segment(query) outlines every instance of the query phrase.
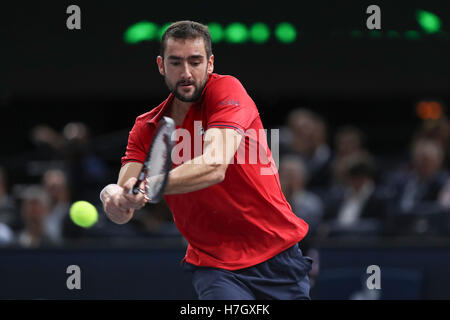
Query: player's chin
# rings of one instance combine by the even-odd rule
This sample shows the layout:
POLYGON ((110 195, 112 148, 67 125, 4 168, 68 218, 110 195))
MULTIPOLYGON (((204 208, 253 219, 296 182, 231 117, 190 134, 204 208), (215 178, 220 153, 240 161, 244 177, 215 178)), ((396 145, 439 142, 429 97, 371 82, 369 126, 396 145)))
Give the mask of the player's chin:
POLYGON ((182 93, 178 92, 177 98, 182 101, 185 102, 195 102, 197 100, 196 93, 195 91, 189 94, 182 93))

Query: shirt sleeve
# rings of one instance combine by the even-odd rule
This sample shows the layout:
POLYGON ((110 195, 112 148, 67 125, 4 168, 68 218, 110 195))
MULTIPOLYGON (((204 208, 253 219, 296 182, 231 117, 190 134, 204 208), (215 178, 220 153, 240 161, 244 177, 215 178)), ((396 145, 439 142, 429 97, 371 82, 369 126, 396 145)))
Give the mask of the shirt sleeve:
POLYGON ((149 125, 140 119, 137 119, 134 125, 129 134, 128 141, 125 154, 121 159, 122 166, 129 162, 135 162, 144 163, 148 150, 148 145, 143 142, 150 139, 145 139, 145 136, 149 136, 145 129, 149 125))
POLYGON ((218 80, 209 87, 205 94, 205 97, 207 105, 207 128, 215 127, 222 128, 231 128, 236 130, 242 134, 247 130, 259 114, 255 104, 239 81, 235 78, 231 76, 226 76, 223 78, 218 80))

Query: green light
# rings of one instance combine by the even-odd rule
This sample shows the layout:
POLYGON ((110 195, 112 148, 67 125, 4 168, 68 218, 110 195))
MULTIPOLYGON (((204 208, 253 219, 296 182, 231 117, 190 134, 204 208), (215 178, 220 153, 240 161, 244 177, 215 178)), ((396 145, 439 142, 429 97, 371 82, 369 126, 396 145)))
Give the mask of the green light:
POLYGON ((208 24, 208 28, 210 33, 212 42, 215 43, 219 42, 223 39, 224 35, 224 31, 222 26, 218 23, 215 23, 213 22, 208 24))
POLYGON ((400 37, 400 33, 398 31, 394 30, 389 30, 387 33, 387 37, 390 38, 398 38, 400 37))
POLYGON ((441 21, 439 17, 433 13, 422 10, 417 10, 416 13, 416 18, 419 24, 426 33, 435 33, 440 31, 441 27, 441 21))
POLYGON ((254 43, 266 43, 270 36, 270 30, 268 26, 266 24, 262 23, 256 23, 251 26, 250 31, 250 36, 254 43))
POLYGON ((373 31, 369 31, 369 34, 371 38, 378 38, 378 39, 382 37, 382 32, 378 30, 371 30, 373 31))
POLYGON ((350 35, 352 36, 350 37, 358 38, 362 38, 363 36, 363 32, 359 30, 354 30, 352 31, 351 31, 350 35))
POLYGON ((154 39, 157 34, 158 27, 155 23, 143 21, 130 26, 124 33, 124 40, 126 43, 133 44, 146 40, 150 40, 154 39))
POLYGON ((165 24, 159 29, 158 34, 158 40, 161 41, 163 36, 165 32, 172 23, 173 22, 170 22, 165 24))
POLYGON ((275 34, 279 41, 285 43, 290 43, 294 42, 297 36, 297 32, 295 27, 290 23, 286 22, 285 22, 278 24, 278 25, 275 30, 275 34))
POLYGON ((405 32, 405 37, 410 40, 416 40, 420 39, 420 33, 417 31, 413 30, 409 30, 405 32))
POLYGON ((242 43, 247 41, 249 34, 248 36, 248 31, 245 25, 241 23, 237 22, 233 23, 232 23, 226 28, 225 33, 225 37, 228 42, 233 43, 242 43))

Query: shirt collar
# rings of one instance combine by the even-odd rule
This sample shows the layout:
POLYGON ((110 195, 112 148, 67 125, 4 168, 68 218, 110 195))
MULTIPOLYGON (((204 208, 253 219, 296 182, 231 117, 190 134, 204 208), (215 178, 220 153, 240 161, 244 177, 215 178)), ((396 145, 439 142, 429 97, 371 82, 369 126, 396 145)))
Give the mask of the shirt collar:
POLYGON ((171 92, 168 97, 168 98, 155 108, 151 114, 147 122, 148 123, 155 125, 158 123, 165 113, 171 102, 174 98, 174 96, 171 92))

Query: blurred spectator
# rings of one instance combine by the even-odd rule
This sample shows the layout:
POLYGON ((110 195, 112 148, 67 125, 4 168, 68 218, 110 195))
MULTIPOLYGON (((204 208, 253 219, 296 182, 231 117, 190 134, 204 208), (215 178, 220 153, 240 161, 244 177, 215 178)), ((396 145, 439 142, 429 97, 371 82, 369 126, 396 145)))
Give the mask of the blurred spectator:
POLYGON ((364 134, 357 128, 352 126, 345 126, 337 129, 335 136, 334 145, 334 153, 332 162, 331 166, 332 170, 332 184, 342 184, 344 179, 344 172, 345 161, 346 157, 350 156, 354 154, 362 151, 365 140, 364 134))
POLYGON ((4 247, 12 244, 14 240, 14 234, 11 228, 7 225, 3 223, 0 223, 0 247, 4 247))
MULTIPOLYGON (((411 212, 418 209, 423 212, 424 207, 419 204, 424 204, 429 201, 436 202, 440 191, 442 190, 447 178, 447 173, 442 169, 443 159, 443 152, 440 146, 433 141, 420 139, 414 144, 412 156, 412 170, 403 176, 403 183, 400 187, 400 208, 402 212, 411 212)), ((429 210, 434 211, 430 206, 429 210)), ((433 206, 433 203, 429 203, 433 206)))
POLYGON ((84 200, 95 203, 99 201, 98 197, 101 187, 107 183, 109 178, 107 167, 104 161, 98 156, 93 149, 89 130, 86 125, 80 122, 67 123, 63 130, 63 135, 66 141, 65 150, 65 159, 69 169, 69 176, 74 200, 84 200))
POLYGON ((448 176, 447 178, 447 182, 442 190, 439 195, 439 201, 440 205, 444 208, 450 213, 450 179, 448 176))
POLYGON ((314 247, 314 239, 317 229, 321 222, 323 217, 324 211, 322 200, 315 194, 306 190, 305 188, 308 178, 306 166, 300 157, 292 155, 286 155, 280 160, 279 174, 281 187, 286 199, 290 204, 294 213, 308 223, 309 229, 307 236, 298 244, 304 254, 313 258, 312 268, 309 273, 312 292, 314 289, 315 281, 319 272, 319 256, 318 252, 314 247))
POLYGON ((24 247, 33 248, 52 243, 51 239, 45 232, 45 219, 49 213, 50 201, 48 195, 42 187, 33 185, 28 187, 23 191, 22 196, 21 214, 24 221, 25 227, 20 233, 17 240, 19 245, 24 247))
POLYGON ((93 147, 88 127, 83 122, 70 122, 65 125, 61 134, 46 125, 39 125, 32 130, 32 140, 40 149, 44 148, 49 149, 53 156, 44 158, 45 159, 62 159, 67 172, 69 184, 72 194, 74 200, 85 200, 91 202, 98 202, 98 196, 100 186, 104 185, 108 182, 109 176, 108 168, 104 160, 99 157, 93 147))
POLYGON ((43 177, 43 184, 46 191, 49 196, 50 204, 50 211, 45 220, 45 230, 47 235, 55 242, 60 242, 64 239, 62 234, 64 218, 69 214, 70 204, 70 193, 65 173, 61 170, 57 169, 52 169, 47 171, 46 171, 43 177))
POLYGON ((318 192, 322 192, 329 182, 329 167, 331 156, 331 152, 327 142, 327 130, 325 122, 320 116, 307 109, 296 109, 289 114, 287 128, 283 128, 280 134, 280 156, 288 154, 294 154, 300 156, 305 162, 309 176, 308 188, 318 192))
POLYGON ((37 146, 44 146, 49 148, 53 150, 53 152, 61 150, 64 144, 64 141, 61 135, 57 131, 50 127, 46 125, 40 124, 42 125, 38 125, 31 130, 31 139, 33 143, 37 146))
POLYGON ((9 226, 13 225, 13 221, 15 218, 16 212, 16 207, 14 199, 8 194, 7 187, 6 173, 4 169, 0 167, 0 222, 9 226))
POLYGON ((423 139, 432 140, 439 144, 444 152, 444 164, 448 169, 450 164, 449 154, 450 150, 450 122, 445 116, 438 119, 430 119, 423 121, 421 126, 415 136, 413 140, 423 139))
POLYGON ((380 235, 383 231, 387 209, 387 200, 384 196, 384 193, 376 186, 375 179, 375 165, 372 156, 366 152, 359 152, 348 156, 343 159, 343 185, 332 189, 326 203, 325 219, 327 223, 322 225, 320 230, 321 236, 350 235, 380 235))
POLYGON ((356 127, 352 126, 344 126, 337 129, 335 136, 335 148, 336 158, 341 158, 355 153, 361 150, 365 143, 365 137, 362 131, 356 127))
POLYGON ((307 222, 310 228, 309 233, 313 235, 322 218, 323 214, 323 205, 321 199, 313 193, 304 189, 307 181, 307 171, 304 163, 300 158, 293 156, 286 156, 281 159, 279 171, 280 183, 284 194, 287 200, 290 204, 295 214, 307 222))
POLYGON ((444 189, 444 187, 448 181, 448 172, 444 170, 443 166, 444 154, 441 145, 433 140, 420 138, 413 143, 411 158, 411 165, 409 170, 405 170, 394 173, 387 183, 390 190, 393 194, 393 203, 391 207, 392 214, 395 216, 402 215, 409 219, 409 225, 404 224, 403 230, 409 233, 420 234, 437 233, 441 232, 440 215, 445 213, 445 208, 438 200, 444 189))

